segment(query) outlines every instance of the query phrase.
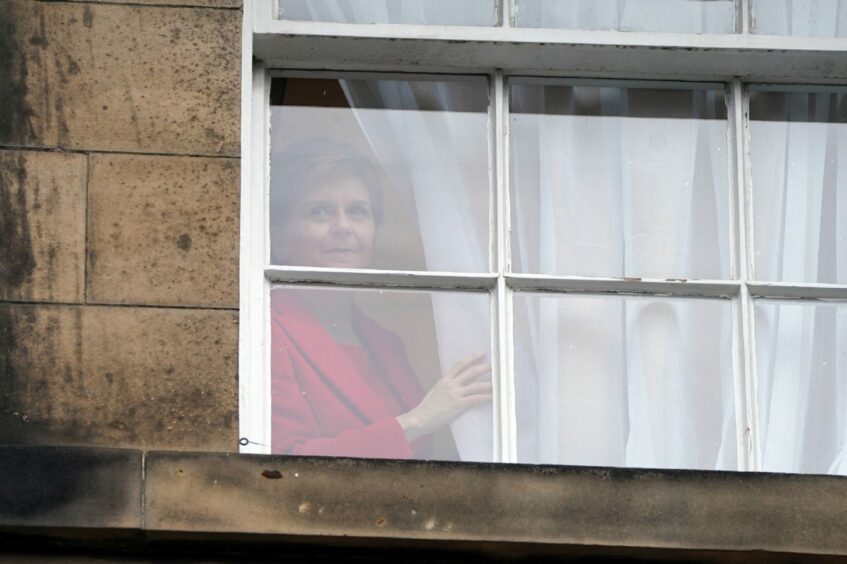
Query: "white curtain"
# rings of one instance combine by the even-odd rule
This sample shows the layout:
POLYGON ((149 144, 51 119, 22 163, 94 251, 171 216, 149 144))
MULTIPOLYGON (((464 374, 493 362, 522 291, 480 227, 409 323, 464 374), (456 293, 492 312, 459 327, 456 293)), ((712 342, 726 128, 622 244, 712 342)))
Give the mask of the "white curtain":
POLYGON ((847 0, 755 0, 753 7, 754 32, 762 34, 831 37, 847 37, 847 0))
MULTIPOLYGON (((487 156, 487 113, 447 112, 458 101, 447 83, 430 83, 437 96, 427 102, 443 111, 369 110, 360 108, 369 101, 381 108, 420 109, 421 102, 411 82, 398 80, 341 82, 362 130, 394 189, 399 190, 410 214, 417 218, 428 269, 433 271, 488 272, 488 239, 487 214, 482 216, 481 226, 470 213, 481 196, 487 203, 488 183, 487 163, 483 160, 482 169, 472 166, 473 154, 487 156)), ((487 300, 468 301, 463 294, 433 292, 432 299, 440 361, 443 373, 459 360, 476 351, 490 352, 490 317, 487 300)), ((492 461, 492 408, 483 406, 466 412, 451 425, 461 460, 492 461)), ((483 90, 486 84, 480 80, 475 85, 483 90)))
MULTIPOLYGON (((596 276, 728 278, 728 231, 726 125, 725 120, 628 117, 630 111, 627 91, 614 88, 596 88, 598 115, 573 115, 578 94, 563 97, 561 89, 513 88, 513 114, 511 119, 512 173, 516 269, 525 272, 596 276)), ((735 468, 736 455, 729 302, 568 297, 524 299, 516 330, 535 362, 519 369, 517 386, 537 380, 538 462, 662 467, 735 468)), ((715 108, 721 101, 721 92, 696 92, 688 115, 696 116, 698 107, 715 108)))
MULTIPOLYGON (((843 157, 847 152, 847 96, 830 93, 759 93, 752 98, 751 144, 756 278, 764 281, 847 283, 847 163, 843 157), (842 124, 829 121, 840 113, 842 124)), ((761 303, 756 308, 758 393, 763 469, 775 471, 847 473, 847 432, 844 413, 847 408, 847 310, 844 306, 761 303)))
POLYGON ((519 27, 536 27, 593 30, 707 33, 734 33, 734 6, 732 0, 523 0, 516 0, 516 22, 519 27))
POLYGON ((279 0, 279 17, 286 19, 304 21, 319 21, 345 23, 361 23, 365 24, 384 23, 430 25, 445 25, 492 26, 495 21, 495 7, 494 0, 279 0))

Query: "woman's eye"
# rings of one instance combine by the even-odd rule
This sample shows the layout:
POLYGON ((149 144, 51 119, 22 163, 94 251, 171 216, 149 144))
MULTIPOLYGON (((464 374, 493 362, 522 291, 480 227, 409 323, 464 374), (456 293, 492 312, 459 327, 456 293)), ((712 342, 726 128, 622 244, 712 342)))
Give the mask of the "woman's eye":
POLYGON ((308 208, 307 214, 310 218, 314 218, 319 219, 329 216, 330 212, 329 208, 324 205, 318 205, 308 208))
POLYGON ((354 206, 349 210, 350 215, 362 218, 371 218, 371 211, 369 207, 363 206, 354 206))

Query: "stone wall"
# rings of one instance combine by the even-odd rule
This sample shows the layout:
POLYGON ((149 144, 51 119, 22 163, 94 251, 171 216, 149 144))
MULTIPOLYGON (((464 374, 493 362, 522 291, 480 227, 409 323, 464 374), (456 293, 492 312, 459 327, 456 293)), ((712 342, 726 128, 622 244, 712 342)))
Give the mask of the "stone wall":
POLYGON ((157 449, 237 451, 237 351, 241 0, 105 0, 77 1, 3 0, 0 15, 0 443, 111 446, 157 449))

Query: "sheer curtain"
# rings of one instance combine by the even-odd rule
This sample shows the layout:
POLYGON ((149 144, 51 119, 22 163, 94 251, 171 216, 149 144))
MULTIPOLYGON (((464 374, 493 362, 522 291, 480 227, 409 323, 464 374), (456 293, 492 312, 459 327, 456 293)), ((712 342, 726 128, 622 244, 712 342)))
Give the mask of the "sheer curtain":
MULTIPOLYGON (((577 93, 566 97, 561 89, 542 87, 512 89, 511 145, 516 271, 591 276, 685 278, 729 278, 726 140, 726 121, 694 118, 722 105, 721 92, 695 91, 686 110, 689 118, 625 117, 643 111, 644 96, 636 96, 641 110, 631 107, 632 92, 617 88, 594 88, 599 100, 589 115, 576 115, 577 93)), ((538 437, 537 460, 543 462, 662 467, 736 468, 736 452, 731 355, 731 324, 726 307, 692 307, 683 300, 623 300, 606 297, 526 300, 516 328, 535 363, 519 367, 518 384, 537 381, 538 437)), ((654 95, 645 101, 661 108, 662 100, 654 95)))
MULTIPOLYGON (((410 81, 341 81, 362 130, 394 189, 399 191, 411 215, 417 218, 428 269, 436 271, 488 272, 488 238, 487 213, 482 216, 483 223, 473 221, 469 210, 479 207, 480 195, 486 204, 488 200, 487 143, 487 113, 450 111, 463 105, 462 90, 451 89, 448 83, 429 83, 426 101, 410 81), (422 109, 424 105, 441 111, 367 110, 362 107, 422 109)), ((434 292, 432 301, 442 374, 471 351, 490 352, 488 302, 462 300, 462 294, 434 292)), ((462 460, 492 461, 492 408, 483 406, 466 412, 452 424, 452 433, 462 460)), ((484 90, 485 82, 481 80, 472 84, 484 90)))
POLYGON ((734 33, 734 8, 732 0, 556 0, 516 0, 516 22, 519 27, 537 27, 594 30, 708 33, 734 33))
POLYGON ((445 25, 492 26, 495 21, 495 0, 307 0, 279 0, 279 17, 286 19, 308 21, 320 21, 344 23, 361 23, 366 24, 381 23, 445 25))
MULTIPOLYGON (((756 280, 847 284, 847 161, 847 95, 826 92, 810 93, 754 92, 751 102, 751 150, 754 216, 755 274, 756 280)), ((847 473, 847 432, 845 418, 847 395, 847 310, 842 306, 762 303, 756 307, 756 321, 762 456, 765 470, 847 473)))
POLYGON ((756 33, 764 34, 829 37, 847 37, 847 0, 755 0, 753 7, 753 26, 756 33))

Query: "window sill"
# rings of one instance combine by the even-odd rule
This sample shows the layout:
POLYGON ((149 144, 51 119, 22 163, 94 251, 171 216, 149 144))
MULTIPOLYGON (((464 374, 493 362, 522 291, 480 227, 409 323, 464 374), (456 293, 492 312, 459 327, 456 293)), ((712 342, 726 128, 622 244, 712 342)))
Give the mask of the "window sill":
POLYGON ((140 547, 159 542, 246 542, 315 543, 316 547, 343 544, 424 548, 483 547, 513 556, 518 546, 522 554, 548 554, 557 547, 609 555, 621 550, 630 555, 723 551, 746 553, 847 555, 847 479, 841 477, 709 472, 362 460, 180 452, 149 452, 109 449, 41 447, 0 447, 0 532, 5 538, 88 537, 96 530, 98 539, 133 537, 140 547))

